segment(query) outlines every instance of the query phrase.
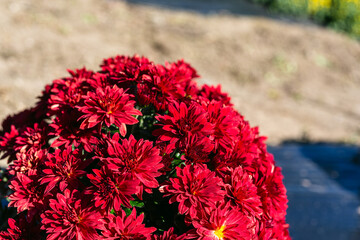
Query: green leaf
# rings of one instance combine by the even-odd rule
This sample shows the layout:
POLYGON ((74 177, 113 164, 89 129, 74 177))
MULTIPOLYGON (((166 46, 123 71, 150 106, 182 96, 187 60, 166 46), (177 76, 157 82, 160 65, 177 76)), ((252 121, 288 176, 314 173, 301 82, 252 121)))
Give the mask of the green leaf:
POLYGON ((124 210, 127 216, 129 216, 131 213, 132 212, 131 209, 127 208, 122 209, 124 210))
POLYGON ((181 162, 185 162, 183 160, 179 159, 174 159, 172 162, 172 166, 175 167, 175 166, 179 166, 183 163, 181 162))
POLYGON ((130 201, 131 206, 140 208, 144 207, 144 202, 140 201, 135 201, 137 200, 133 201, 130 201))

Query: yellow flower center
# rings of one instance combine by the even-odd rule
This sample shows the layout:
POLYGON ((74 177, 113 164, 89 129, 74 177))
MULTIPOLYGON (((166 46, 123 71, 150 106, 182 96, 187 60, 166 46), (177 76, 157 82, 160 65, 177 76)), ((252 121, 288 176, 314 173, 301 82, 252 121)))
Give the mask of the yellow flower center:
POLYGON ((224 225, 220 226, 222 227, 216 229, 214 232, 214 233, 220 240, 224 239, 224 230, 226 226, 224 225))

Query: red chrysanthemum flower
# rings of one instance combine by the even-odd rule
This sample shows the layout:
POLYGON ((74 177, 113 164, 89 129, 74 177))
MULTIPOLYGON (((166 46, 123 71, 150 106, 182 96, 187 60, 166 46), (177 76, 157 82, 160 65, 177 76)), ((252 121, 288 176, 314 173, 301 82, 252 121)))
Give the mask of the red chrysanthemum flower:
POLYGON ((128 82, 134 82, 138 81, 141 77, 143 73, 147 73, 149 68, 153 66, 153 63, 144 57, 139 57, 137 54, 132 57, 124 56, 118 56, 111 58, 105 59, 101 65, 102 72, 109 73, 114 80, 113 84, 119 84, 121 85, 128 82))
POLYGON ((259 235, 259 240, 279 240, 277 239, 284 240, 290 240, 291 238, 289 234, 289 224, 286 223, 285 220, 277 221, 273 221, 265 220, 261 226, 260 228, 259 235))
POLYGON ((62 192, 67 188, 76 189, 80 183, 79 178, 87 173, 83 170, 86 162, 82 161, 80 154, 76 150, 72 151, 71 147, 67 147, 69 148, 63 150, 59 149, 56 149, 54 154, 48 154, 48 159, 45 163, 44 170, 43 168, 44 177, 41 178, 40 184, 46 184, 45 194, 46 193, 50 192, 54 187, 58 185, 61 192, 62 192))
POLYGON ((112 86, 112 80, 109 78, 112 76, 107 73, 95 72, 92 77, 87 82, 91 85, 93 89, 102 88, 106 88, 106 86, 112 86))
POLYGON ((46 142, 48 137, 47 134, 47 127, 46 123, 42 122, 41 124, 35 123, 33 128, 29 127, 26 128, 16 139, 16 145, 15 149, 18 151, 26 151, 30 149, 30 148, 34 148, 36 150, 41 149, 41 147, 45 145, 46 142))
POLYGON ((1 231, 0 234, 0 239, 3 240, 28 240, 39 239, 41 238, 40 231, 40 227, 37 223, 36 221, 30 221, 32 222, 27 221, 25 215, 21 214, 19 217, 16 222, 14 219, 10 218, 9 217, 8 222, 9 228, 5 231, 1 231))
POLYGON ((179 150, 184 154, 181 159, 186 161, 185 162, 186 164, 197 163, 205 163, 210 161, 209 156, 214 147, 214 145, 212 141, 207 137, 193 135, 186 138, 185 141, 184 146, 179 150))
POLYGON ((283 220, 277 221, 274 224, 273 229, 273 233, 270 239, 275 239, 290 240, 291 238, 289 232, 289 224, 286 223, 284 218, 283 220))
POLYGON ((166 68, 161 65, 157 65, 150 68, 148 73, 142 76, 142 81, 138 83, 137 87, 138 99, 140 105, 147 105, 152 104, 158 110, 166 110, 170 102, 185 97, 185 92, 182 86, 178 83, 175 80, 171 74, 166 68))
POLYGON ((205 85, 202 86, 202 88, 199 93, 200 99, 203 100, 211 101, 214 100, 219 101, 223 104, 227 106, 233 106, 233 105, 229 96, 221 91, 221 85, 215 86, 217 87, 211 86, 209 86, 205 84, 205 85))
POLYGON ((17 172, 25 173, 25 174, 29 171, 35 171, 39 170, 43 167, 45 159, 47 154, 46 150, 41 150, 43 149, 37 150, 32 148, 28 150, 30 151, 17 153, 17 158, 13 163, 9 165, 8 170, 11 175, 16 175, 17 172))
POLYGON ((175 103, 169 105, 169 115, 157 116, 156 118, 160 123, 161 128, 154 131, 153 133, 155 136, 159 136, 159 140, 164 141, 170 141, 171 144, 176 144, 177 147, 181 146, 186 138, 195 135, 206 136, 210 135, 213 131, 213 125, 207 121, 207 114, 203 108, 199 104, 192 102, 190 106, 186 106, 186 104, 182 102, 180 104, 177 102, 173 102, 175 103))
POLYGON ((102 224, 100 221, 101 217, 99 213, 83 206, 81 198, 76 190, 71 192, 67 188, 63 194, 58 193, 55 199, 50 199, 49 208, 41 215, 42 221, 42 225, 41 229, 46 230, 48 235, 47 240, 66 240, 70 239, 83 240, 96 240, 100 239, 97 229, 102 229, 102 224))
POLYGON ((6 159, 4 158, 9 157, 8 159, 8 163, 9 163, 15 159, 16 159, 16 155, 17 151, 15 149, 16 138, 19 136, 19 132, 18 131, 14 125, 11 125, 11 129, 10 132, 6 132, 3 134, 5 135, 0 137, 0 150, 2 154, 1 155, 1 159, 6 159))
POLYGON ((227 192, 227 196, 231 199, 232 206, 238 206, 242 211, 250 216, 254 216, 260 219, 261 214, 262 216, 261 202, 260 197, 257 193, 257 188, 254 183, 252 176, 248 174, 243 170, 241 166, 230 170, 230 174, 225 176, 225 188, 227 192))
POLYGON ((214 125, 214 132, 211 137, 215 144, 214 148, 216 151, 219 147, 226 150, 231 148, 234 141, 238 135, 239 131, 238 127, 239 117, 231 107, 226 106, 221 102, 212 100, 212 101, 204 106, 205 109, 208 113, 208 121, 214 125))
POLYGON ((206 209, 210 207, 214 207, 217 202, 223 200, 225 193, 221 188, 223 184, 221 179, 215 176, 215 172, 210 170, 203 164, 197 164, 193 165, 187 165, 182 169, 178 167, 176 168, 177 178, 170 178, 171 181, 161 186, 160 191, 166 194, 163 196, 171 196, 169 203, 179 202, 179 214, 189 214, 194 219, 198 214, 203 215, 206 209))
POLYGON ((160 156, 162 156, 162 162, 164 166, 161 170, 165 175, 166 173, 166 172, 171 170, 171 162, 174 160, 172 156, 171 155, 175 147, 174 145, 166 143, 167 142, 158 142, 154 145, 160 150, 160 156))
POLYGON ((0 234, 0 239, 5 240, 14 240, 29 239, 24 236, 22 229, 20 229, 15 220, 11 218, 9 218, 8 221, 9 229, 6 230, 8 231, 1 231, 0 234))
POLYGON ((9 205, 11 207, 16 207, 18 212, 19 213, 23 211, 28 210, 30 215, 32 215, 32 211, 36 212, 41 210, 42 207, 47 198, 44 193, 44 188, 40 186, 39 179, 40 175, 37 171, 33 171, 26 174, 21 173, 17 173, 16 175, 10 182, 9 188, 15 191, 9 195, 10 202, 9 205))
POLYGON ((238 166, 242 166, 246 170, 250 172, 255 172, 255 170, 258 166, 256 165, 260 160, 261 162, 260 155, 262 151, 256 141, 258 132, 256 128, 251 128, 247 121, 243 120, 240 115, 239 126, 239 134, 232 144, 232 148, 224 149, 220 148, 216 156, 214 157, 213 162, 216 170, 220 173, 223 171, 227 171, 228 167, 232 168, 236 168, 238 166))
POLYGON ((286 189, 282 182, 283 176, 281 173, 281 168, 274 166, 270 171, 270 173, 264 177, 265 181, 258 190, 259 190, 259 194, 264 207, 264 211, 267 216, 276 220, 281 220, 285 219, 287 204, 288 201, 286 195, 286 189))
POLYGON ((76 69, 75 71, 69 70, 67 71, 72 75, 69 77, 54 80, 52 85, 50 87, 50 93, 48 101, 49 111, 50 115, 56 114, 68 111, 70 109, 75 108, 79 104, 83 102, 83 97, 91 88, 90 84, 88 83, 88 79, 90 79, 94 73, 83 68, 84 69, 76 69))
POLYGON ((73 109, 70 111, 64 112, 64 113, 56 117, 50 125, 53 129, 50 135, 58 137, 51 143, 51 147, 56 148, 64 145, 66 148, 74 146, 75 147, 83 147, 87 152, 91 152, 94 144, 95 146, 99 141, 100 136, 98 129, 92 129, 94 128, 86 129, 80 129, 80 124, 76 121, 81 115, 78 110, 73 109))
POLYGON ((79 110, 85 114, 79 119, 85 118, 80 127, 82 129, 91 128, 99 124, 105 123, 108 127, 114 123, 119 129, 122 136, 126 136, 126 125, 132 125, 137 123, 139 121, 132 115, 143 115, 140 111, 134 108, 135 102, 134 100, 129 100, 134 96, 125 93, 123 89, 117 87, 115 84, 112 88, 108 86, 105 89, 101 88, 97 88, 96 92, 88 92, 85 102, 85 106, 79 107, 79 110))
POLYGON ((171 76, 171 77, 177 84, 181 86, 181 88, 185 93, 185 97, 190 98, 196 97, 196 96, 198 92, 198 88, 196 82, 192 80, 199 77, 195 69, 191 67, 188 63, 184 62, 184 60, 180 60, 174 63, 165 63, 165 67, 166 67, 169 73, 167 74, 171 76))
POLYGON ((161 158, 159 155, 160 151, 149 141, 141 139, 138 142, 133 135, 130 135, 129 139, 123 139, 120 145, 119 140, 119 135, 115 134, 112 139, 108 143, 108 153, 110 157, 102 159, 107 163, 109 168, 115 171, 122 173, 129 173, 137 179, 144 185, 149 188, 155 188, 159 186, 158 182, 155 178, 162 174, 159 170, 164 166, 161 162, 161 158))
POLYGON ((135 179, 129 174, 117 174, 110 170, 106 167, 103 167, 99 170, 93 169, 94 174, 88 174, 87 176, 91 182, 94 186, 90 187, 86 192, 87 195, 91 195, 95 202, 95 207, 102 209, 109 213, 113 209, 116 211, 120 211, 122 203, 126 208, 131 208, 130 201, 135 199, 130 195, 137 193, 137 188, 139 185, 139 181, 135 179))
POLYGON ((126 213, 122 210, 119 212, 117 212, 117 216, 111 214, 105 217, 104 222, 104 230, 102 234, 106 239, 111 240, 121 239, 122 240, 143 240, 150 239, 150 234, 155 231, 156 231, 156 227, 145 227, 145 224, 143 224, 144 216, 143 214, 137 217, 135 208, 134 207, 130 215, 126 217, 126 213))
POLYGON ((251 234, 250 229, 252 228, 251 223, 247 217, 236 208, 231 207, 228 205, 224 205, 226 206, 221 206, 213 210, 207 217, 200 220, 193 221, 193 226, 197 229, 197 233, 199 236, 198 240, 246 240, 251 239, 251 234))

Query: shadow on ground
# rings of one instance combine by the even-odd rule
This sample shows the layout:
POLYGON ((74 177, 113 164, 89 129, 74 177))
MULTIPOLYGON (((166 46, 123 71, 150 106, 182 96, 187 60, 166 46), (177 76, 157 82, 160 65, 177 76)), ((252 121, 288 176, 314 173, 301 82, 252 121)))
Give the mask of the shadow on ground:
POLYGON ((208 14, 229 13, 239 15, 260 16, 267 17, 271 17, 268 11, 262 7, 243 0, 221 0, 223 1, 215 0, 160 0, 126 0, 127 2, 135 4, 143 4, 172 9, 188 10, 196 12, 203 14, 208 14))
POLYGON ((359 194, 360 186, 360 164, 356 164, 360 149, 359 146, 329 143, 309 143, 305 144, 297 141, 286 141, 280 146, 269 147, 269 152, 273 153, 277 164, 282 168, 289 201, 289 206, 287 214, 287 220, 290 225, 290 233, 294 240, 306 239, 329 240, 345 240, 360 239, 360 198, 359 194))
POLYGON ((360 147, 355 145, 351 145, 340 143, 329 143, 321 142, 309 143, 305 143, 299 144, 302 142, 300 141, 289 140, 282 143, 288 145, 293 144, 297 144, 303 156, 310 159, 315 163, 328 174, 329 178, 334 180, 344 188, 350 191, 360 197, 360 147))

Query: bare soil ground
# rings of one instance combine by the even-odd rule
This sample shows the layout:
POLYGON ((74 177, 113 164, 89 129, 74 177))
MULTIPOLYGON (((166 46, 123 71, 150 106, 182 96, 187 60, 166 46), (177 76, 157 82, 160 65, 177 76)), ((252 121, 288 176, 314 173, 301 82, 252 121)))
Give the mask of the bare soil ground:
POLYGON ((222 84, 224 90, 230 94, 236 107, 250 122, 253 126, 258 125, 262 135, 267 135, 269 143, 276 144, 285 140, 306 138, 313 141, 360 143, 360 43, 340 34, 314 26, 307 26, 264 18, 247 17, 227 15, 203 15, 190 12, 161 9, 147 6, 133 5, 120 1, 79 0, 59 1, 35 0, 2 0, 0 6, 0 119, 32 105, 45 85, 54 79, 67 76, 66 69, 80 68, 84 66, 97 71, 101 59, 119 54, 136 54, 143 55, 158 63, 177 60, 182 58, 193 65, 202 77, 198 83, 222 84))

